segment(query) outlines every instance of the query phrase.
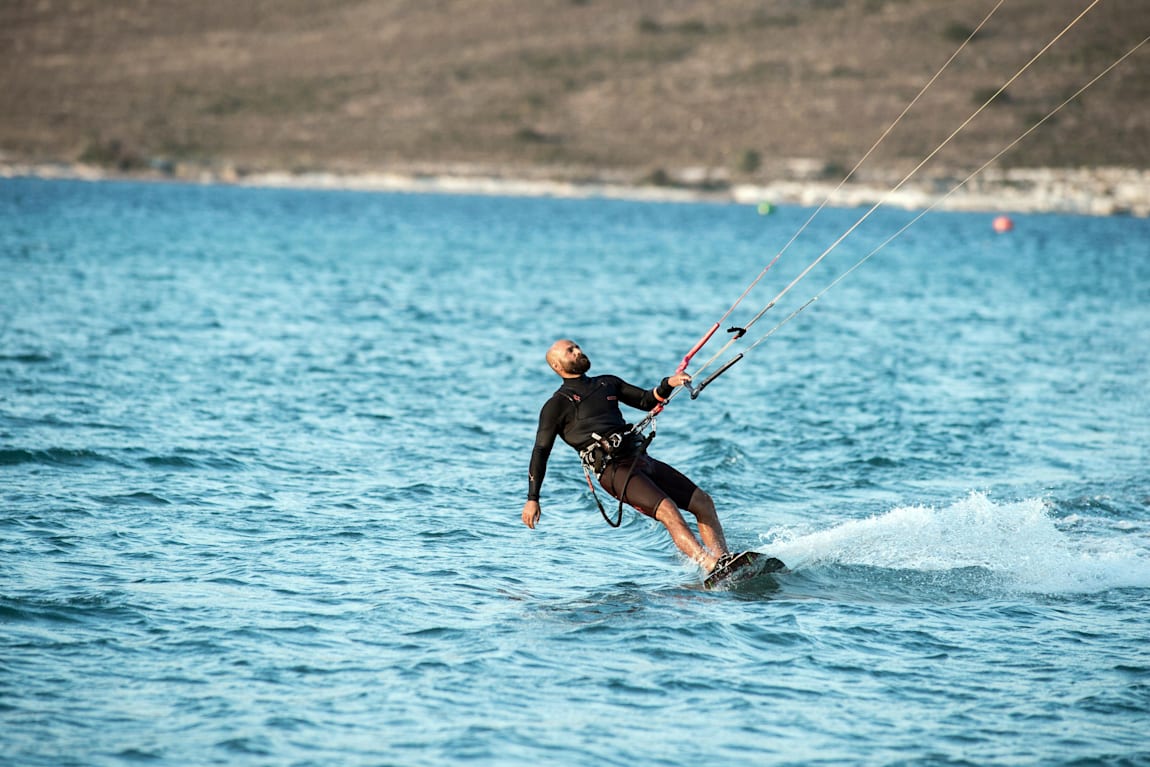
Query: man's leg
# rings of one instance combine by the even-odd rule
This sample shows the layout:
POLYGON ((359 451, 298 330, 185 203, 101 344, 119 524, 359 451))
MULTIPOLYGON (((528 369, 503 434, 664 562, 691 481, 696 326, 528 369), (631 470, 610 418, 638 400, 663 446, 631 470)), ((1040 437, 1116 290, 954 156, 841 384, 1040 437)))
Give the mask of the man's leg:
POLYGON ((677 505, 668 498, 664 498, 655 509, 655 519, 665 526, 675 544, 686 556, 700 565, 708 572, 714 569, 717 561, 717 556, 709 552, 700 543, 688 526, 677 505))
POLYGON ((691 496, 688 511, 695 515, 700 536, 704 545, 716 556, 721 556, 729 552, 723 530, 712 498, 704 491, 697 488, 691 496))
POLYGON ((687 479, 667 465, 651 461, 631 472, 630 465, 622 463, 609 465, 600 478, 600 485, 617 500, 626 488, 626 501, 663 524, 677 547, 688 557, 709 572, 714 569, 719 556, 727 551, 713 503, 708 495, 700 491, 687 479), (703 546, 688 525, 675 501, 642 470, 652 465, 665 474, 668 470, 678 483, 678 496, 689 496, 692 507, 697 506, 700 510, 688 508, 699 520, 699 528, 709 546, 703 546), (696 505, 696 498, 701 495, 702 500, 696 505))
POLYGON ((709 494, 697 487, 694 482, 673 467, 654 459, 649 459, 647 469, 654 481, 679 508, 690 512, 695 516, 700 537, 707 550, 717 558, 729 553, 722 526, 715 508, 713 500, 709 494))

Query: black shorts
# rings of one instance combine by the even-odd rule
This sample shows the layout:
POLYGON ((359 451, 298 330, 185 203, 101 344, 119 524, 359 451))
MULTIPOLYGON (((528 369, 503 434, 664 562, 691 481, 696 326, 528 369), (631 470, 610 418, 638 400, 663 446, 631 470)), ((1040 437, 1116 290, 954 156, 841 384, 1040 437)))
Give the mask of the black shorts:
POLYGON ((625 458, 608 464, 599 478, 600 486, 612 496, 629 504, 645 515, 654 517, 656 508, 663 499, 669 499, 681 509, 688 509, 693 494, 698 488, 690 479, 669 465, 643 454, 635 458, 625 458), (621 498, 625 486, 626 496, 621 498))

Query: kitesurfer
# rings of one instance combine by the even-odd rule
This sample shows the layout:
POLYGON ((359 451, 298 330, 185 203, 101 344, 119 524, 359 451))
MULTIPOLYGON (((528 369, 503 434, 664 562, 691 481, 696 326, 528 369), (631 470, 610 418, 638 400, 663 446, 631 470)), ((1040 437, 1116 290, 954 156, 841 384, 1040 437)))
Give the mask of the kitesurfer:
POLYGON ((527 500, 522 511, 522 521, 533 530, 541 517, 540 491, 551 451, 557 436, 579 452, 582 459, 606 492, 664 525, 678 549, 709 573, 731 559, 712 498, 676 469, 647 455, 640 439, 625 420, 618 403, 646 411, 667 400, 675 388, 691 380, 689 375, 681 372, 664 379, 652 390, 643 390, 611 375, 587 376, 591 361, 575 342, 563 338, 552 345, 546 355, 547 364, 564 380, 561 386, 543 406, 530 463, 527 500), (683 517, 683 509, 695 516, 698 530, 697 538, 683 517))

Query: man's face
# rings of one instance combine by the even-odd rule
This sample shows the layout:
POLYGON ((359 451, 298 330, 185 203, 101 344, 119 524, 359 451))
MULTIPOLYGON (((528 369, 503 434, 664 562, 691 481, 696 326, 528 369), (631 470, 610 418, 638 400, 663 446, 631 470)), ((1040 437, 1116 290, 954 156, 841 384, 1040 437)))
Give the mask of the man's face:
POLYGON ((572 341, 560 341, 553 348, 554 365, 560 374, 571 375, 581 375, 587 372, 591 366, 590 360, 576 343, 572 341))

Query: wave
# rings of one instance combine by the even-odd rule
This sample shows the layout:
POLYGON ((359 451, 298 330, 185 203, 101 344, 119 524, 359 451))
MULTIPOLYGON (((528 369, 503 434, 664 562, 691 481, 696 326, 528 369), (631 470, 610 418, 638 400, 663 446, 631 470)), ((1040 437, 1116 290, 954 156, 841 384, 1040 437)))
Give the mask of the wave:
POLYGON ((231 470, 245 468, 244 462, 227 455, 208 453, 192 452, 188 454, 171 454, 149 455, 136 459, 132 455, 141 451, 135 450, 119 451, 127 454, 118 457, 94 450, 79 448, 10 448, 0 450, 0 466, 12 466, 24 464, 36 464, 56 466, 86 466, 98 464, 111 464, 128 467, 134 460, 138 460, 148 468, 161 469, 218 469, 231 470))
POLYGON ((224 454, 195 451, 184 453, 153 455, 146 456, 140 460, 149 468, 162 469, 206 469, 239 470, 246 468, 246 464, 242 461, 224 454))
POLYGON ((153 493, 142 491, 132 493, 115 495, 99 496, 93 497, 96 501, 113 506, 132 504, 159 505, 170 505, 172 501, 153 493))
POLYGON ((28 463, 33 463, 53 465, 86 465, 94 463, 120 463, 115 458, 95 451, 84 449, 49 448, 45 449, 0 449, 0 465, 16 465, 28 463))
POLYGON ((972 493, 964 499, 944 508, 921 506, 898 507, 882 515, 845 522, 826 530, 811 532, 782 528, 775 529, 762 536, 767 552, 786 561, 793 571, 845 565, 924 573, 973 570, 994 575, 998 582, 1014 590, 1038 593, 1091 593, 1124 588, 1150 588, 1150 534, 1138 535, 1082 525, 1078 519, 1058 520, 1050 514, 1050 505, 1040 498, 997 504, 982 493, 972 493))
POLYGON ((70 596, 46 595, 0 596, 0 622, 11 623, 23 622, 84 623, 109 617, 121 617, 134 614, 134 609, 126 605, 121 592, 101 593, 78 593, 70 596))
POLYGON ((47 354, 39 353, 18 353, 16 354, 0 354, 0 362, 17 362, 27 364, 38 364, 53 362, 53 357, 47 354))

